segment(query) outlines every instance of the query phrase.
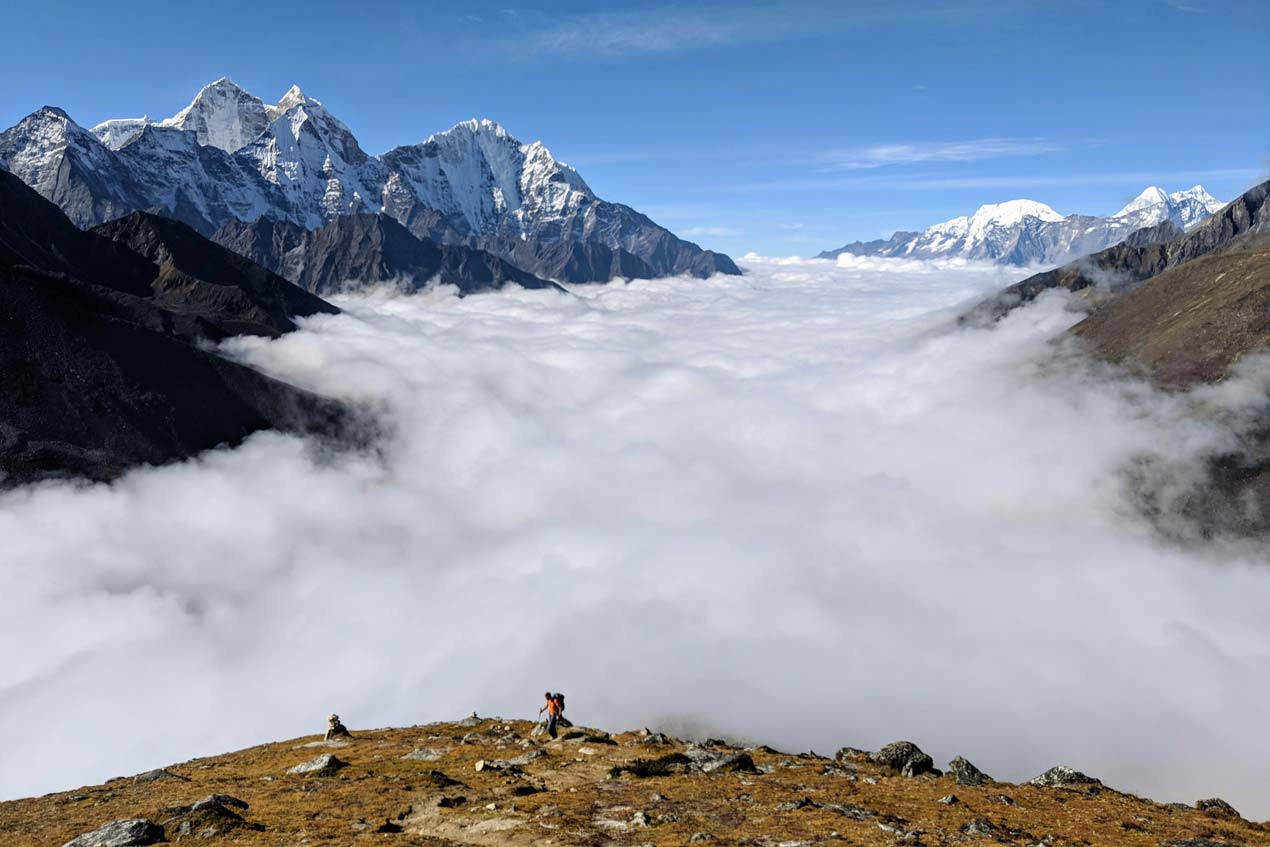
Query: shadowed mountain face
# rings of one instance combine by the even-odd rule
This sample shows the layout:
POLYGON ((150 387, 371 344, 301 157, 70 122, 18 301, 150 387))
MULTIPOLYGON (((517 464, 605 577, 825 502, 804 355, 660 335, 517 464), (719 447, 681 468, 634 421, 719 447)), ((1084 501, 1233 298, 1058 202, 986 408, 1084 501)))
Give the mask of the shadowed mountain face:
POLYGON ((199 238, 182 225, 138 215, 115 225, 113 233, 147 247, 157 263, 100 234, 78 230, 53 206, 8 173, 0 172, 0 486, 53 477, 78 476, 107 481, 135 464, 171 462, 219 445, 236 444, 255 431, 272 427, 337 436, 347 431, 348 415, 338 404, 318 398, 216 355, 199 343, 244 330, 273 336, 294 327, 284 309, 331 312, 334 308, 258 268, 244 267, 244 281, 235 285, 231 268, 242 259, 213 245, 186 240, 199 238))
POLYGON ((1269 182, 1255 187, 1227 205, 1188 234, 1161 242, 1155 229, 1137 233, 1126 241, 1053 270, 1035 275, 1013 285, 976 307, 966 318, 973 321, 991 320, 1053 288, 1063 288, 1089 296, 1123 293, 1166 270, 1212 253, 1254 250, 1270 243, 1270 206, 1267 202, 1270 186, 1269 182))
POLYGON ((433 281, 456 286, 463 294, 496 289, 512 283, 527 288, 559 288, 552 283, 542 280, 487 252, 456 244, 439 245, 429 239, 416 237, 402 225, 384 215, 357 214, 339 217, 317 230, 307 230, 293 223, 265 218, 252 223, 232 222, 221 227, 213 236, 216 242, 275 272, 310 292, 333 293, 367 283, 390 282, 414 291, 433 281))
POLYGON ((234 252, 208 240, 180 222, 140 212, 95 227, 94 232, 128 248, 150 262, 157 271, 151 283, 155 303, 174 312, 213 319, 216 325, 208 337, 223 337, 236 334, 277 335, 295 328, 292 317, 339 312, 335 307, 276 274, 234 252))

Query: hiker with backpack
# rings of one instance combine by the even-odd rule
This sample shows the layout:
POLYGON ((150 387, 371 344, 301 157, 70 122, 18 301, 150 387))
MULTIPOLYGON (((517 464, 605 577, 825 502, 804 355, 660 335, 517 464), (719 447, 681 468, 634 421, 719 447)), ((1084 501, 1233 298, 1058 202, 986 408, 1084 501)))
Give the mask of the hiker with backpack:
POLYGON ((540 720, 544 710, 547 714, 546 731, 552 739, 557 738, 557 723, 562 718, 564 696, 547 691, 544 696, 546 701, 539 711, 540 720))

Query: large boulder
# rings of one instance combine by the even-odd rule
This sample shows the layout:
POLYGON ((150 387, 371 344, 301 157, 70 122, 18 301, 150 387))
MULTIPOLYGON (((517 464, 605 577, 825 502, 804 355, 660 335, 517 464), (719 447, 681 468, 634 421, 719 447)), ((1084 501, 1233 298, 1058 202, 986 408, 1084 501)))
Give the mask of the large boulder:
POLYGON ((223 794, 212 794, 193 803, 162 809, 163 813, 169 816, 163 822, 164 829, 176 836, 196 835, 201 838, 207 838, 240 828, 262 829, 259 824, 248 824, 239 812, 248 810, 249 804, 237 798, 223 794))
POLYGON ((1060 765, 1052 768, 1032 779, 1028 784, 1039 787, 1101 786, 1102 784, 1098 779, 1088 776, 1065 765, 1060 765))
POLYGON ((161 826, 147 819, 127 819, 113 822, 105 825, 96 830, 81 835, 64 844, 63 847, 142 847, 166 841, 164 830, 161 826))
POLYGON ((1210 817, 1237 818, 1242 817, 1230 804, 1219 798, 1209 798, 1200 800, 1195 803, 1195 809, 1210 817))
POLYGON ((752 758, 747 752, 738 752, 727 755, 721 756, 710 759, 701 763, 700 768, 703 773, 725 773, 729 772, 752 773, 759 772, 752 758))
POLYGON ((948 772, 954 777, 957 784, 969 786, 978 786, 992 780, 989 776, 963 757, 957 756, 948 764, 948 772))
POLYGON ((913 743, 908 741, 899 741, 888 744, 868 757, 873 763, 885 766, 900 772, 903 776, 912 777, 928 773, 939 774, 934 767, 932 758, 913 743))

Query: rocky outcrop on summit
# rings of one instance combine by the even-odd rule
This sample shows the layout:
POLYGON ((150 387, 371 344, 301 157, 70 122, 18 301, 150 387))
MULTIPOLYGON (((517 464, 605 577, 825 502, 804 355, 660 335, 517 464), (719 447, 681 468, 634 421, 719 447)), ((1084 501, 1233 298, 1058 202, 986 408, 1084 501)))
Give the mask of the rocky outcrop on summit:
MULTIPOLYGON (((180 264, 155 263, 101 234, 79 230, 55 208, 10 174, 0 172, 0 486, 54 477, 80 476, 107 481, 133 465, 166 463, 224 444, 237 444, 256 430, 277 428, 343 437, 348 416, 341 407, 224 359, 202 343, 245 327, 271 335, 283 331, 290 320, 272 309, 292 295, 186 274, 180 264)), ((145 230, 146 218, 138 218, 134 235, 145 230)), ((171 255, 198 255, 179 246, 171 255)), ((276 285, 294 288, 274 276, 276 285)))
POLYGON ((146 118, 106 121, 89 132, 58 109, 43 108, 0 136, 0 163, 60 206, 77 225, 88 227, 137 210, 157 212, 179 219, 206 235, 231 221, 253 222, 266 217, 315 230, 344 215, 387 214, 420 238, 484 250, 541 279, 581 282, 678 274, 740 273, 731 259, 682 240, 633 209, 597 198, 575 170, 555 160, 541 143, 523 144, 491 121, 467 121, 414 145, 398 147, 379 157, 364 153, 350 129, 318 102, 293 86, 276 104, 268 104, 223 78, 207 87, 177 116, 155 123, 146 118))
POLYGON ((264 219, 249 223, 235 221, 223 225, 213 236, 214 241, 260 265, 270 269, 308 291, 323 294, 344 291, 367 284, 390 283, 413 291, 433 281, 455 286, 463 293, 497 289, 512 283, 527 288, 559 288, 555 284, 542 280, 487 252, 457 244, 438 244, 429 239, 416 237, 395 220, 384 215, 357 214, 339 217, 317 230, 307 230, 290 222, 264 219))

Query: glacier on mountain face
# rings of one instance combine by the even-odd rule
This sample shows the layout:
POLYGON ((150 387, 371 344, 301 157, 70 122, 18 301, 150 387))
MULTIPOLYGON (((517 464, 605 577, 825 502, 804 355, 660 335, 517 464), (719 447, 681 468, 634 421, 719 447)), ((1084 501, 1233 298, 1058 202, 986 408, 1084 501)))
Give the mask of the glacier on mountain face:
POLYGON ((418 144, 397 147, 378 157, 364 153, 352 132, 318 101, 293 86, 276 104, 268 104, 225 78, 204 87, 187 107, 166 120, 114 119, 85 131, 59 110, 41 110, 0 135, 0 163, 59 205, 79 226, 90 226, 137 209, 161 209, 208 235, 229 221, 268 217, 315 229, 342 215, 382 213, 394 217, 416 236, 487 250, 538 276, 578 281, 607 280, 615 276, 740 273, 731 259, 682 240, 633 209, 597 198, 577 172, 554 159, 542 143, 523 144, 491 120, 467 120, 418 144))
POLYGON ((853 243, 820 254, 819 258, 835 258, 842 254, 930 259, 956 258, 1010 265, 1055 264, 1098 251, 1123 240, 1136 231, 1171 221, 1181 230, 1191 229, 1223 206, 1199 185, 1171 194, 1151 185, 1114 215, 1104 218, 1082 215, 1062 215, 1043 203, 1030 200, 1017 200, 981 206, 975 213, 934 225, 921 232, 898 232, 888 239, 853 243))

